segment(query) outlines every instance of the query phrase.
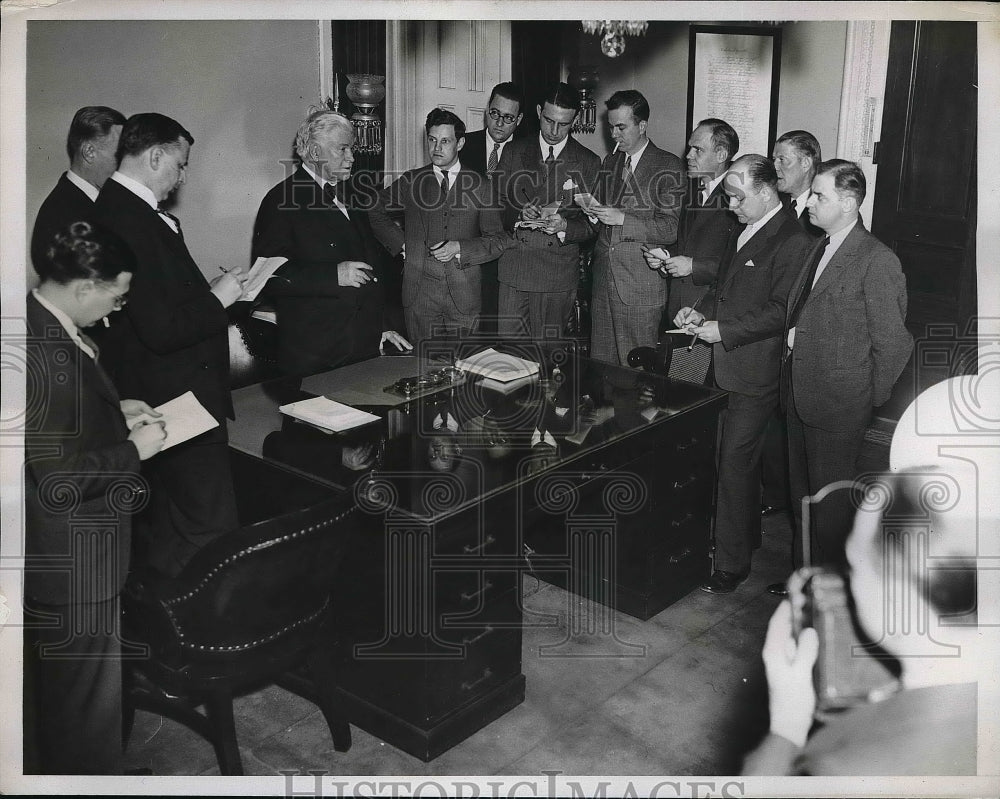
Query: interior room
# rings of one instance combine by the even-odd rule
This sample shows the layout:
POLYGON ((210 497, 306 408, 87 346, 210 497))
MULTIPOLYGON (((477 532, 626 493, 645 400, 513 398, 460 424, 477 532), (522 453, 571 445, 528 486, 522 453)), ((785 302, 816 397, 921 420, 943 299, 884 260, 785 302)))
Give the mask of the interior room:
MULTIPOLYGON (((760 21, 748 4, 707 4, 704 17, 683 19, 656 4, 638 4, 645 30, 623 36, 624 51, 609 58, 601 33, 588 33, 581 23, 591 4, 560 5, 555 19, 538 19, 534 6, 500 19, 495 5, 475 7, 485 19, 460 17, 462 7, 419 6, 419 13, 334 3, 331 12, 267 6, 267 15, 199 4, 199 19, 172 4, 159 19, 155 7, 114 20, 103 9, 35 9, 25 20, 5 10, 3 279, 4 323, 24 315, 24 295, 39 284, 28 253, 33 221, 50 190, 66 169, 66 131, 77 107, 107 105, 127 115, 155 111, 176 119, 194 136, 185 181, 169 208, 182 222, 184 242, 207 279, 250 263, 255 217, 264 194, 295 170, 295 130, 311 111, 333 103, 350 116, 359 74, 384 76, 384 98, 374 106, 382 139, 377 152, 355 154, 355 170, 370 169, 384 182, 427 163, 423 119, 435 105, 454 111, 471 132, 482 128, 493 85, 512 80, 525 90, 524 119, 515 137, 535 137, 543 91, 558 80, 585 89, 595 108, 593 131, 574 129, 573 137, 603 160, 614 152, 605 103, 619 89, 637 89, 649 100, 649 141, 683 159, 693 125, 697 31, 776 34, 769 106, 760 122, 767 148, 782 131, 809 130, 822 145, 823 157, 854 160, 868 179, 868 197, 860 209, 863 224, 898 255, 907 284, 906 326, 916 346, 889 399, 874 411, 857 466, 869 476, 889 469, 893 432, 916 396, 945 379, 994 372, 1000 331, 995 251, 1000 237, 999 180, 978 167, 980 155, 997 143, 995 97, 999 96, 1000 24, 989 4, 940 4, 934 11, 907 6, 870 20, 866 4, 851 4, 825 16, 793 4, 767 4, 767 14, 788 18, 760 21)), ((696 793, 695 778, 709 779, 709 795, 754 795, 769 790, 797 796, 816 787, 733 777, 768 730, 768 685, 761 653, 769 620, 781 601, 767 588, 788 578, 793 526, 790 511, 767 515, 749 579, 725 597, 699 591, 688 576, 635 596, 590 576, 552 577, 547 540, 518 549, 509 593, 520 657, 516 677, 429 731, 361 696, 333 703, 350 723, 349 748, 342 746, 315 690, 297 674, 238 690, 232 702, 241 771, 266 793, 333 792, 361 777, 425 779, 443 796, 462 792, 453 774, 477 784, 528 774, 537 796, 601 790, 587 775, 609 775, 616 789, 646 796, 672 774, 674 796, 696 793)), ((212 744, 188 726, 139 704, 124 754, 128 791, 211 791, 206 782, 158 782, 157 777, 216 777, 226 773, 212 744)), ((276 470, 263 456, 273 429, 229 425, 238 500, 265 521, 277 503, 329 501, 295 464, 276 470)), ((653 439, 646 450, 616 454, 618 461, 574 463, 581 484, 642 476, 643 523, 669 524, 671 506, 658 489, 688 478, 669 474, 662 454, 677 441, 653 439)), ((967 784, 983 788, 998 770, 996 726, 984 711, 997 689, 980 684, 978 772, 967 784)), ((428 707, 475 683, 443 656, 423 664, 428 707)), ((712 438, 722 393, 698 386, 705 394, 683 394, 691 434, 712 438)), ((706 534, 692 552, 620 556, 617 575, 693 555, 707 576, 710 541, 706 534)), ((233 391, 238 420, 278 401, 248 381, 233 391)), ((5 489, 3 557, 18 558, 20 506, 5 489)), ((343 677, 396 694, 407 691, 390 666, 343 677)), ((349 400, 358 384, 314 379, 301 390, 349 400)), ((588 546, 601 547, 592 507, 581 505, 575 522, 588 546)), ((620 519, 609 535, 642 541, 659 534, 620 519)), ((400 522, 398 545, 415 564, 422 540, 400 522)), ((4 763, 20 774, 21 753, 5 723, 4 763)), ((20 690, 3 690, 4 720, 21 719, 20 690)), ((931 777, 913 790, 949 792, 956 781, 931 777)), ((5 456, 4 487, 20 486, 21 476, 5 456)), ((850 779, 833 785, 846 796, 872 787, 850 779)), ((370 563, 392 556, 390 543, 371 547, 370 563)), ((21 655, 5 628, 4 662, 21 655)), ((500 667, 485 659, 481 678, 490 686, 500 667)), ((490 619, 488 631, 501 638, 510 619, 490 619)), ((13 392, 6 374, 4 394, 27 403, 24 385, 13 392)), ((506 513, 519 496, 486 507, 506 513)), ((401 277, 385 290, 398 303, 401 277)), ((477 577, 489 585, 489 565, 477 577)))

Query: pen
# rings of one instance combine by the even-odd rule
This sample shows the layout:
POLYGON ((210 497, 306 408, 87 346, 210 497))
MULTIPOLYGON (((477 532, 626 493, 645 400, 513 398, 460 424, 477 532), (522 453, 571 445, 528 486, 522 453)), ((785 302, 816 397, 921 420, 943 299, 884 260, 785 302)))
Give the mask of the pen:
MULTIPOLYGON (((692 340, 687 348, 688 353, 692 351, 694 345, 698 339, 698 335, 696 331, 692 336, 692 340)), ((704 295, 701 296, 694 304, 691 309, 693 313, 694 312, 704 295)))
POLYGON ((220 266, 218 268, 222 273, 227 274, 231 271, 230 270, 224 267, 220 266))

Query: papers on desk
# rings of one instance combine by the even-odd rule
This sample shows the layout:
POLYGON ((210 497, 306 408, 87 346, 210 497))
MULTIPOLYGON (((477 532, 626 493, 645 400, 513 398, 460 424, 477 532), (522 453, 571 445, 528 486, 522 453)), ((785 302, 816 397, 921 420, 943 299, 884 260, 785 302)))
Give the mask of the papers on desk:
POLYGON ((330 432, 339 432, 379 420, 378 416, 329 399, 322 396, 279 406, 280 412, 330 432))
POLYGON ((155 408, 163 415, 155 418, 146 413, 125 420, 130 430, 142 423, 164 422, 166 436, 161 452, 218 426, 218 421, 204 408, 191 391, 189 391, 155 408))
POLYGON ((275 271, 287 261, 285 257, 276 256, 271 258, 258 257, 249 271, 247 281, 244 285, 243 293, 239 299, 251 301, 255 300, 266 283, 273 275, 275 271))
POLYGON ((470 357, 456 360, 455 364, 456 368, 482 376, 501 383, 505 383, 537 374, 539 370, 539 364, 519 357, 498 352, 492 348, 488 348, 470 357))

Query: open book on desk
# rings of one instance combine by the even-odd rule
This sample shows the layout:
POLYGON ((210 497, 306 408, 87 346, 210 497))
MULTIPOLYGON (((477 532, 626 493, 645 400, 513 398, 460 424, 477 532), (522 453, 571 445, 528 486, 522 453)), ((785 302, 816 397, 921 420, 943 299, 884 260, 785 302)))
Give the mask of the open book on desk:
POLYGON ((381 419, 378 416, 329 399, 322 396, 278 406, 280 412, 328 432, 340 432, 381 419))
POLYGON ((454 362, 456 368, 504 383, 539 373, 539 364, 516 356, 498 352, 492 348, 488 348, 467 358, 458 359, 454 362))

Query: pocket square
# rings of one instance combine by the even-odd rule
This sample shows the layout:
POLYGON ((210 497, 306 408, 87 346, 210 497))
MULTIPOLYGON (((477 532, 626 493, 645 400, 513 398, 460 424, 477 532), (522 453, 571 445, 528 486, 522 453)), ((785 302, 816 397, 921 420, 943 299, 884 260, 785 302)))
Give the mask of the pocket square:
POLYGON ((748 267, 752 267, 756 266, 752 259, 748 261, 744 265, 748 267))

